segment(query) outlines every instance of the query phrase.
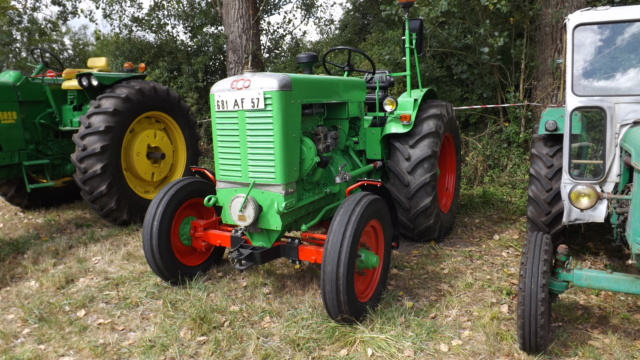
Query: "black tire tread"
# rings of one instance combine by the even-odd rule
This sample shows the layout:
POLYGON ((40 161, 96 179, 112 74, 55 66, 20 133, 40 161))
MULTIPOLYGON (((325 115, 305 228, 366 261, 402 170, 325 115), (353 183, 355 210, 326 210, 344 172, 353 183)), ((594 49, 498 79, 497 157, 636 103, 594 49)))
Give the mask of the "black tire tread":
POLYGON ((340 205, 330 226, 324 251, 321 275, 321 290, 324 307, 331 318, 340 323, 350 324, 361 321, 368 311, 377 307, 385 289, 390 264, 392 231, 391 216, 384 200, 371 193, 361 192, 350 196, 340 205), (357 234, 359 240, 361 229, 358 229, 358 222, 362 216, 371 216, 371 212, 380 220, 385 231, 385 262, 381 264, 382 268, 376 291, 367 303, 360 303, 353 293, 353 268, 351 263, 352 259, 352 235, 357 234))
MULTIPOLYGON (((137 80, 130 80, 114 85, 90 103, 90 110, 80 119, 81 125, 79 132, 72 137, 77 148, 70 158, 76 169, 74 177, 81 191, 82 196, 100 216, 116 224, 128 224, 142 221, 150 200, 142 198, 129 188, 124 176, 120 162, 120 153, 124 134, 133 120, 130 113, 145 105, 145 112, 154 110, 161 105, 164 113, 171 112, 172 117, 181 125, 187 148, 187 166, 196 164, 199 155, 198 146, 199 139, 195 120, 190 114, 187 106, 174 91, 167 87, 151 81, 137 80)), ((183 175, 189 173, 186 168, 183 175)))
POLYGON ((152 270, 157 276, 173 285, 182 285, 198 275, 208 271, 211 267, 220 263, 225 251, 225 247, 216 247, 206 261, 198 266, 190 267, 180 263, 173 254, 170 243, 170 233, 173 216, 171 212, 172 208, 177 205, 176 201, 180 201, 185 191, 193 197, 197 196, 204 197, 215 193, 215 186, 207 180, 195 177, 185 177, 174 181, 163 188, 152 201, 144 219, 142 231, 142 237, 143 251, 148 264, 152 270))
POLYGON ((531 354, 543 352, 548 347, 551 337, 551 295, 549 291, 549 283, 551 275, 553 260, 553 245, 549 235, 539 232, 529 233, 523 251, 519 276, 517 320, 519 345, 522 350, 531 354))
POLYGON ((561 195, 562 161, 563 152, 562 135, 535 135, 532 140, 530 159, 530 166, 528 192, 527 217, 527 233, 540 232, 550 234, 555 245, 561 241, 563 227, 562 220, 564 213, 564 206, 561 195))
POLYGON ((442 240, 452 229, 458 205, 461 173, 460 136, 457 121, 451 104, 443 101, 432 100, 424 102, 419 111, 412 130, 407 133, 393 136, 390 140, 390 157, 387 165, 389 177, 388 186, 396 204, 400 226, 400 233, 405 239, 416 241, 442 240), (455 144, 457 156, 456 173, 457 179, 453 202, 449 211, 445 215, 440 209, 437 196, 438 160, 442 137, 447 131, 451 134, 455 144))

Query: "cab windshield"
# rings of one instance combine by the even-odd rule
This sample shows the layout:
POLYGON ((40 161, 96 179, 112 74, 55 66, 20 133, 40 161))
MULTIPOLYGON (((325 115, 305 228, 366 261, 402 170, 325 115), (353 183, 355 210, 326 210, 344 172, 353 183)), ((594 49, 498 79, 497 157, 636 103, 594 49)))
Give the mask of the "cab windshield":
POLYGON ((603 24, 592 24, 579 26, 574 29, 573 40, 573 92, 579 96, 599 96, 640 95, 640 21, 603 24))

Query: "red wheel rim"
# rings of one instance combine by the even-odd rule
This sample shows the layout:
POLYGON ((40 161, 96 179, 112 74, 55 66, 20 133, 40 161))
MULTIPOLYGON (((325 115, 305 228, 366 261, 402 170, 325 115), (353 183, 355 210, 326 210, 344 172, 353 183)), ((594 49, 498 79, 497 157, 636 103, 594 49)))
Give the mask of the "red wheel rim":
POLYGON ((362 303, 367 302, 373 295, 379 282, 384 262, 384 232, 381 224, 377 219, 373 219, 366 224, 361 236, 358 249, 364 248, 375 253, 379 258, 379 264, 376 268, 368 270, 361 270, 355 269, 354 278, 354 288, 357 299, 362 303))
POLYGON ((442 139, 438 162, 439 173, 437 183, 437 189, 438 201, 440 208, 443 213, 447 213, 450 209, 453 202, 457 178, 456 179, 457 171, 456 167, 457 161, 455 144, 450 133, 446 133, 442 139))
POLYGON ((182 264, 189 266, 195 266, 199 265, 208 259, 214 247, 210 246, 201 251, 189 245, 186 245, 183 241, 191 243, 190 236, 184 233, 185 228, 190 227, 191 220, 195 219, 210 219, 216 215, 215 209, 205 207, 201 198, 194 198, 184 203, 177 211, 174 217, 171 228, 171 245, 173 253, 182 264))

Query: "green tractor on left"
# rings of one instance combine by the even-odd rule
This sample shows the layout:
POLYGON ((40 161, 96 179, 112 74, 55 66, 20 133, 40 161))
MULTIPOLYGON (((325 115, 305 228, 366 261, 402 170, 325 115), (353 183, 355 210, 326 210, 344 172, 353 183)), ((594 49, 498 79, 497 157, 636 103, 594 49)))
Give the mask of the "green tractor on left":
POLYGON ((37 64, 31 74, 27 76, 18 71, 8 70, 0 73, 0 195, 9 203, 24 209, 54 206, 77 198, 79 193, 100 216, 114 223, 123 224, 141 221, 151 201, 164 185, 183 176, 189 171, 187 164, 196 163, 198 156, 198 134, 195 121, 186 105, 175 92, 165 86, 146 80, 143 64, 137 69, 128 62, 122 72, 111 72, 107 57, 89 58, 86 69, 67 69, 57 56, 44 48, 33 48, 30 54, 37 64))

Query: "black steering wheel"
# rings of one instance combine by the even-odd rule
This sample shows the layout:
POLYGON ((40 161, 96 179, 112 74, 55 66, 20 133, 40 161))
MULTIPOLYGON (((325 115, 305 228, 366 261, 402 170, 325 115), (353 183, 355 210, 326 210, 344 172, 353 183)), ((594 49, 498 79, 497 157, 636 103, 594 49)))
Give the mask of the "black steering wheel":
POLYGON ((45 67, 53 70, 58 72, 62 72, 65 68, 65 67, 59 58, 47 49, 37 47, 31 49, 31 55, 33 59, 37 62, 45 65, 45 67))
POLYGON ((373 79, 376 73, 376 67, 374 61, 364 51, 351 47, 343 46, 339 46, 330 49, 326 52, 324 54, 322 58, 322 64, 328 75, 334 75, 327 66, 328 65, 341 69, 346 76, 350 76, 351 73, 355 73, 372 74, 366 81, 369 82, 373 79), (367 70, 355 68, 355 67, 352 61, 352 54, 354 53, 358 54, 366 59, 371 67, 371 70, 367 70), (345 64, 338 64, 327 59, 329 54, 336 52, 344 52, 347 51, 347 59, 345 64))

